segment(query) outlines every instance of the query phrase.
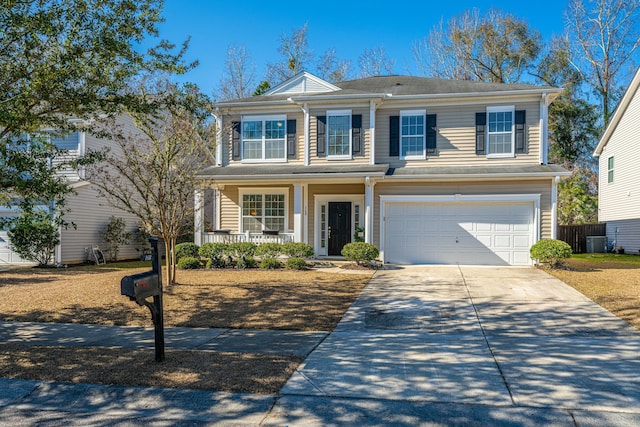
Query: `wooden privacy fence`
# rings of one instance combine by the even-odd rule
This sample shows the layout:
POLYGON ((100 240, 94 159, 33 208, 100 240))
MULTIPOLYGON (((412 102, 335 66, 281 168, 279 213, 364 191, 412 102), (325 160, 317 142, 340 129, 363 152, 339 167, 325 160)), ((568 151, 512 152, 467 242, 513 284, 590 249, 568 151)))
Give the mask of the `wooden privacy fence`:
POLYGON ((606 223, 601 223, 599 224, 567 225, 559 225, 557 228, 557 239, 566 242, 571 246, 574 253, 587 253, 587 236, 606 236, 606 223))

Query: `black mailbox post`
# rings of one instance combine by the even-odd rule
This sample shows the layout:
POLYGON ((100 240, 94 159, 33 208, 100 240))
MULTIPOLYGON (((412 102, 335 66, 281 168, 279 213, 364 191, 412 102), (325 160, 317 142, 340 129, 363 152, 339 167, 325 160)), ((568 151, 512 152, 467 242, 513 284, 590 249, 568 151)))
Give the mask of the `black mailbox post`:
POLYGON ((151 313, 154 326, 155 336, 155 358, 156 362, 160 362, 164 361, 164 329, 163 314, 162 291, 162 281, 160 257, 158 250, 158 238, 153 237, 149 239, 151 245, 152 257, 152 270, 150 271, 124 277, 121 281, 121 295, 127 296, 139 305, 148 307, 151 313), (148 297, 153 297, 153 302, 146 301, 148 297))

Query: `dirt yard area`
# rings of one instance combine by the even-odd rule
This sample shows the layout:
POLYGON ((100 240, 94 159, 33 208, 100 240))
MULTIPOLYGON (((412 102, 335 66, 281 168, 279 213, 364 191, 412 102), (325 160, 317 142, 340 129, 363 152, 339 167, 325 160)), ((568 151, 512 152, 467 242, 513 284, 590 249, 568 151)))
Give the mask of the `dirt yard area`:
POLYGON ((632 255, 592 254, 576 255, 567 262, 567 269, 562 270, 552 270, 548 272, 576 289, 615 315, 623 319, 636 328, 640 330, 640 256, 632 255))

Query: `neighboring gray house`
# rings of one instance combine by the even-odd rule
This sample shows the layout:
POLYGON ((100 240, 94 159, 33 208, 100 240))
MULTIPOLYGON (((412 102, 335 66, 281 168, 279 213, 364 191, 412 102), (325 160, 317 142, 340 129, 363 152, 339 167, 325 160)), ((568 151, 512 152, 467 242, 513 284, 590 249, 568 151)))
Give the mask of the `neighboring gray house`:
POLYGON ((626 253, 638 253, 640 249, 640 68, 636 73, 610 121, 593 155, 599 158, 599 221, 607 223, 607 237, 610 242, 615 241, 615 248, 624 248, 626 253))
POLYGON ((400 76, 373 77, 332 84, 304 71, 260 96, 216 103, 219 133, 217 163, 201 172, 202 190, 196 194, 196 203, 204 211, 196 215, 196 242, 251 240, 257 242, 273 239, 309 242, 318 258, 340 256, 341 248, 357 234, 380 249, 384 263, 412 264, 532 265, 528 250, 538 239, 555 237, 558 180, 569 173, 558 165, 547 164, 548 142, 548 106, 562 89, 519 84, 513 85, 400 76), (207 206, 209 192, 216 203, 212 212, 207 206))
MULTIPOLYGON (((67 222, 75 224, 75 227, 61 228, 60 233, 61 244, 55 250, 54 263, 74 263, 83 262, 86 257, 85 249, 97 245, 104 249, 101 242, 100 231, 106 228, 107 223, 112 215, 125 219, 129 230, 133 233, 136 229, 139 221, 135 216, 113 208, 105 203, 104 199, 98 197, 98 193, 94 185, 85 180, 84 170, 66 170, 64 175, 70 182, 76 193, 69 196, 66 201, 66 207, 70 211, 63 216, 67 222)), ((67 156, 77 156, 82 155, 89 150, 95 150, 106 147, 116 151, 118 147, 114 141, 97 138, 87 133, 78 131, 70 134, 63 138, 54 138, 53 142, 61 149, 67 150, 67 156)), ((0 265, 25 262, 12 250, 6 230, 0 230, 0 265)), ((139 254, 134 243, 120 249, 119 259, 136 258, 139 254)), ((0 207, 0 216, 6 217, 19 214, 17 210, 0 207)), ((130 119, 124 119, 124 126, 134 126, 130 119)))

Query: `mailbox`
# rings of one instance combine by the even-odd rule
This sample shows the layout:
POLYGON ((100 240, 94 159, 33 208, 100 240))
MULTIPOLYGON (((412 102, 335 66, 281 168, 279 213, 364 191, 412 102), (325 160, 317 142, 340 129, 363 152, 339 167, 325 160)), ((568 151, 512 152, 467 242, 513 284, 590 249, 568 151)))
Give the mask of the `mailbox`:
POLYGON ((121 279, 121 295, 126 295, 132 300, 141 301, 149 297, 160 295, 160 286, 159 277, 157 273, 153 271, 149 271, 133 275, 127 276, 121 279))

